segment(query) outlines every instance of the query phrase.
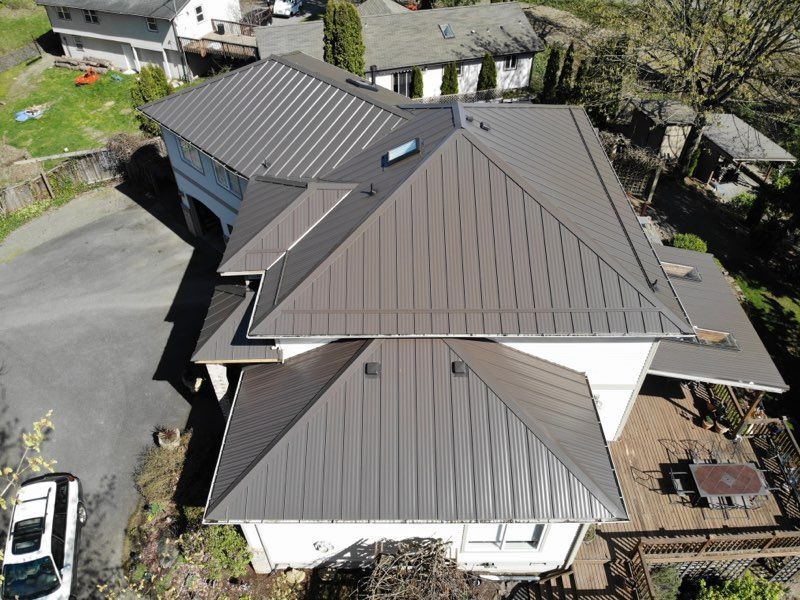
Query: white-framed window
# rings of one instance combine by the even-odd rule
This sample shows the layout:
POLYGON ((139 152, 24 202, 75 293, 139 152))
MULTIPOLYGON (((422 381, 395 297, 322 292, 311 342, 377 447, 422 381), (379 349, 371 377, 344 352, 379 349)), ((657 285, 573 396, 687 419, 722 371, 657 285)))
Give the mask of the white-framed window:
POLYGON ((146 25, 148 31, 153 32, 157 32, 158 30, 158 26, 157 21, 155 18, 149 17, 145 17, 146 25))
POLYGON ((81 37, 77 36, 73 36, 75 46, 78 51, 84 51, 84 47, 83 40, 81 37))
POLYGON ((83 9, 83 14, 85 22, 93 24, 99 24, 99 18, 96 10, 83 9))
POLYGON ((510 524, 473 524, 467 525, 465 551, 489 552, 496 551, 534 551, 540 548, 545 528, 544 524, 520 523, 510 524))
POLYGON ((204 14, 202 5, 200 5, 195 8, 196 18, 198 23, 204 21, 204 14))
POLYGON ((397 72, 392 75, 393 91, 400 94, 410 97, 411 95, 411 89, 412 71, 400 71, 402 72, 397 72))
POLYGON ((199 150, 192 144, 181 138, 179 145, 181 155, 184 161, 186 162, 202 173, 204 172, 201 158, 199 150))
POLYGON ((503 60, 503 70, 510 71, 517 69, 517 56, 506 56, 503 60))
POLYGON ((59 6, 57 9, 57 15, 59 19, 67 21, 72 21, 71 14, 69 7, 59 6))
POLYGON ((215 161, 213 163, 214 167, 215 177, 218 183, 223 187, 238 196, 241 196, 241 187, 239 177, 221 164, 215 161))

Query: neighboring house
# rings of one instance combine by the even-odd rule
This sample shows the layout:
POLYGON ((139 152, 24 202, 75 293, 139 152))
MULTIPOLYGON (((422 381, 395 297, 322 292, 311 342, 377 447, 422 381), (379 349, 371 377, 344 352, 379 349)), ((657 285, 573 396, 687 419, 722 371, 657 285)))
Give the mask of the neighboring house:
MULTIPOLYGON (((460 566, 486 575, 528 576, 570 566, 591 523, 620 523, 642 507, 625 504, 607 443, 618 438, 661 345, 701 347, 691 312, 643 232, 584 110, 575 107, 522 104, 418 104, 300 53, 261 61, 141 108, 161 125, 184 200, 207 207, 233 228, 218 271, 232 282, 215 293, 192 360, 207 365, 228 422, 205 514, 206 523, 241 524, 259 571, 326 564, 356 566, 372 560, 375 542, 427 537, 445 538, 460 566), (241 200, 224 200, 210 175, 202 181, 186 169, 187 162, 240 175, 241 200)), ((737 349, 721 338, 703 345, 772 362, 736 323, 737 349)), ((742 360, 733 375, 777 392, 786 388, 776 371, 748 378, 748 362, 742 360)), ((707 379, 698 365, 676 365, 666 375, 707 379)), ((700 327, 720 328, 710 316, 700 327)))
POLYGON ((95 57, 110 61, 117 69, 138 71, 146 64, 156 65, 163 68, 170 79, 183 79, 194 75, 194 65, 188 63, 182 52, 178 38, 199 38, 212 31, 212 19, 236 20, 239 16, 238 0, 69 0, 62 3, 37 0, 38 4, 45 6, 54 31, 58 34, 65 54, 72 57, 95 57))
POLYGON ((654 150, 663 158, 669 160, 679 160, 695 119, 695 113, 691 108, 677 101, 663 100, 631 100, 629 108, 631 112, 630 123, 623 132, 634 144, 654 150))
MULTIPOLYGON (((413 11, 403 8, 391 0, 369 0, 360 6, 365 48, 365 65, 371 82, 406 96, 411 96, 411 70, 415 65, 423 70, 423 97, 440 96, 444 66, 453 61, 458 67, 459 93, 475 93, 482 59, 488 51, 496 61, 498 90, 507 90, 528 87, 533 56, 544 47, 519 5, 515 3, 502 3, 413 11)), ((323 22, 318 21, 288 26, 256 28, 256 37, 260 56, 265 57, 289 51, 299 51, 321 60, 323 56, 323 22)))

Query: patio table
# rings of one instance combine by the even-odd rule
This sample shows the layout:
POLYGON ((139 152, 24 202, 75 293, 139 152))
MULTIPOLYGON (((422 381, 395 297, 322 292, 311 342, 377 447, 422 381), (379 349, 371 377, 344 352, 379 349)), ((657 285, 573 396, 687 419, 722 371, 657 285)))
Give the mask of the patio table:
POLYGON ((769 491, 762 475, 754 465, 745 463, 696 463, 689 465, 690 471, 700 496, 707 498, 733 497, 738 496, 749 497, 766 495, 769 491))

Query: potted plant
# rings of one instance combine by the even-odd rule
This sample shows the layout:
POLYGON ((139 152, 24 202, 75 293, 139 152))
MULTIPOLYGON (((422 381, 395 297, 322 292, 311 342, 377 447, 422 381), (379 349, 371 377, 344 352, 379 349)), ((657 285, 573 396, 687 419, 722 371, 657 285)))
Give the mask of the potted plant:
POLYGON ((702 424, 704 429, 709 430, 714 426, 714 420, 712 416, 710 415, 706 415, 703 419, 702 424))
POLYGON ((724 434, 728 432, 729 428, 718 421, 716 423, 715 421, 714 431, 717 433, 724 434))
POLYGON ((159 447, 166 448, 177 448, 180 444, 180 428, 165 428, 159 430, 157 433, 157 438, 159 447))

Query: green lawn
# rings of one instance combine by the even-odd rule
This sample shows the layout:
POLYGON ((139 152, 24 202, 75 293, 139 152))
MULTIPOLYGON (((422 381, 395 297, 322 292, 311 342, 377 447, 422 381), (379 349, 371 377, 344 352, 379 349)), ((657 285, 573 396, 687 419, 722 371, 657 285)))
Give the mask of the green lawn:
POLYGON ((0 98, 10 97, 7 105, 0 107, 0 139, 15 147, 28 150, 32 156, 43 156, 65 152, 102 146, 109 136, 118 132, 136 133, 138 129, 131 104, 130 91, 134 81, 134 76, 122 76, 122 81, 116 81, 109 75, 103 75, 100 81, 90 86, 78 87, 73 84, 79 72, 57 68, 47 68, 39 73, 32 67, 19 67, 0 75, 0 98), (44 104, 49 107, 40 119, 19 123, 14 120, 15 113, 30 106, 44 104), (18 89, 25 89, 21 95, 18 89))
POLYGON ((8 4, 21 6, 16 8, 6 7, 4 3, 0 3, 0 30, 4 33, 0 37, 0 55, 5 54, 30 42, 50 30, 51 26, 44 7, 36 6, 33 2, 16 0, 8 4))

